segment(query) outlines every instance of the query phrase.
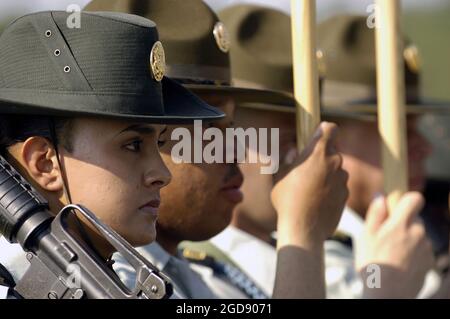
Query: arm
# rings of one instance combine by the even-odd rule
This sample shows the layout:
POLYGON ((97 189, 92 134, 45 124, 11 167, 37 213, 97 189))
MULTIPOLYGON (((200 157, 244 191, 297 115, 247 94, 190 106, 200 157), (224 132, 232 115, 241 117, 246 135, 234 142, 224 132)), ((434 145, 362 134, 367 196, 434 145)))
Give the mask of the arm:
POLYGON ((273 297, 278 298, 325 298, 324 261, 323 245, 326 239, 330 237, 336 228, 348 195, 348 191, 346 186, 348 175, 342 168, 342 157, 336 150, 337 126, 330 123, 322 123, 308 146, 300 156, 296 165, 281 181, 277 183, 272 192, 272 201, 278 213, 278 264, 273 297))

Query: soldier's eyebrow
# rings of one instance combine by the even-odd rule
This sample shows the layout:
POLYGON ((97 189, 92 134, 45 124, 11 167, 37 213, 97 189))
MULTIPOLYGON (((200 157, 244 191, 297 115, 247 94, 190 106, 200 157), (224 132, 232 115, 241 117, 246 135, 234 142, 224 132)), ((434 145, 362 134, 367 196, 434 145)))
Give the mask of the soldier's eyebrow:
MULTIPOLYGON (((141 124, 135 124, 126 128, 117 134, 118 135, 128 132, 135 132, 146 135, 153 134, 157 131, 156 130, 153 126, 149 125, 141 124)), ((165 126, 163 130, 162 130, 160 134, 162 134, 167 130, 167 126, 165 126)))

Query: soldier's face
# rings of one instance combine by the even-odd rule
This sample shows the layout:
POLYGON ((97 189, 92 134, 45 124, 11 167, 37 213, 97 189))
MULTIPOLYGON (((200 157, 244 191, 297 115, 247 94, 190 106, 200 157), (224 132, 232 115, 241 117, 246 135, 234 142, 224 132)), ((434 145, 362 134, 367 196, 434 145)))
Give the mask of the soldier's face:
MULTIPOLYGON (((246 128, 253 127, 258 128, 279 129, 279 138, 280 166, 278 172, 274 175, 261 174, 261 163, 249 163, 239 164, 244 176, 244 183, 242 188, 244 195, 244 201, 236 207, 236 213, 249 222, 262 233, 269 234, 276 229, 277 214, 271 203, 270 196, 272 189, 276 182, 282 178, 290 169, 289 161, 291 163, 297 154, 296 143, 295 114, 278 112, 246 109, 240 109, 237 114, 236 120, 237 126, 246 128)), ((256 150, 248 150, 250 154, 256 150)))
POLYGON ((147 244, 155 239, 155 224, 158 214, 158 209, 160 202, 160 189, 169 183, 171 176, 159 155, 159 145, 165 140, 164 131, 166 126, 123 122, 110 120, 88 119, 77 119, 73 126, 72 139, 73 148, 70 153, 62 149, 62 164, 66 169, 68 187, 73 203, 84 205, 131 243, 136 246, 147 244))
MULTIPOLYGON (((209 164, 205 163, 195 164, 184 163, 178 164, 172 162, 171 151, 176 141, 169 141, 162 149, 162 156, 164 161, 169 168, 173 176, 173 180, 169 186, 162 190, 162 202, 158 224, 158 240, 172 240, 176 238, 180 240, 205 240, 215 235, 221 231, 229 224, 234 206, 243 199, 239 189, 242 183, 242 176, 236 164, 217 163, 209 164)), ((208 95, 199 96, 211 105, 218 107, 227 114, 226 118, 218 122, 209 124, 224 131, 232 125, 234 113, 234 103, 231 97, 208 95)), ((169 127, 168 136, 177 127, 169 127)), ((193 138, 193 126, 186 126, 190 131, 193 138)), ((203 129, 209 128, 207 124, 203 122, 203 129)), ((194 149, 190 152, 194 155, 194 149)))
MULTIPOLYGON (((364 215, 370 202, 376 194, 383 192, 383 174, 381 158, 381 141, 376 122, 351 121, 347 120, 342 123, 339 145, 340 149, 344 156, 343 166, 349 173, 349 184, 350 194, 348 204, 362 215, 364 215)), ((409 181, 409 186, 411 190, 418 191, 422 191, 425 184, 425 162, 431 151, 431 147, 428 141, 422 136, 417 127, 419 117, 415 116, 408 116, 407 120, 409 181)))

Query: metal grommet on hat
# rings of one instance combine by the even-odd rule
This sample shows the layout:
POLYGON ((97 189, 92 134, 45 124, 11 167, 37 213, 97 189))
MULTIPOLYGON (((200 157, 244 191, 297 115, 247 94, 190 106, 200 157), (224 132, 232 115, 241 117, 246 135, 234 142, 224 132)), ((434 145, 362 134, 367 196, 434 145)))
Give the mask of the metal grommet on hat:
POLYGON ((106 12, 80 12, 85 23, 83 28, 74 29, 67 26, 67 20, 70 14, 64 11, 47 11, 26 15, 17 19, 4 30, 0 36, 0 113, 74 117, 81 116, 105 117, 137 122, 173 124, 189 124, 196 120, 217 121, 225 116, 223 112, 210 106, 188 91, 180 84, 166 77, 165 56, 163 46, 158 40, 158 31, 154 22, 136 15, 106 12), (44 57, 36 59, 36 54, 44 57), (27 70, 26 74, 19 70, 27 70))
POLYGON ((163 46, 161 42, 160 41, 156 41, 153 46, 151 51, 150 58, 150 65, 151 71, 155 80, 159 82, 162 80, 165 74, 166 69, 165 58, 165 54, 163 46))
POLYGON ((217 22, 214 28, 213 33, 214 37, 219 48, 222 52, 227 53, 229 52, 231 44, 229 35, 228 31, 225 26, 222 22, 217 22))

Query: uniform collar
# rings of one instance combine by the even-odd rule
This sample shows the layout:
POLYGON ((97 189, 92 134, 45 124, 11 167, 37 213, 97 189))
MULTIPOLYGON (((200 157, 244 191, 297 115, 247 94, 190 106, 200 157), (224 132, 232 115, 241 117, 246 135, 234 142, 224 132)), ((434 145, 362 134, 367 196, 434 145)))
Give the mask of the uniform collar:
POLYGON ((211 239, 211 242, 223 251, 227 252, 232 252, 236 250, 239 246, 246 245, 252 245, 257 246, 258 250, 273 251, 274 247, 267 243, 254 236, 235 227, 230 225, 226 229, 216 236, 211 239))
POLYGON ((344 209, 343 214, 339 223, 337 230, 342 233, 351 237, 353 241, 356 241, 362 234, 364 230, 364 222, 363 218, 359 215, 352 209, 347 206, 344 209))
POLYGON ((159 269, 163 270, 167 265, 169 261, 173 256, 171 255, 156 242, 151 243, 151 244, 137 248, 137 250, 142 256, 148 260, 159 269))
POLYGON ((276 261, 277 253, 274 247, 258 238, 232 226, 228 226, 224 231, 211 239, 211 242, 218 248, 227 254, 227 255, 240 269, 258 285, 261 287, 266 295, 271 296, 275 279, 276 267, 276 261))
POLYGON ((0 284, 0 300, 7 299, 9 290, 9 288, 5 286, 1 286, 0 284))

